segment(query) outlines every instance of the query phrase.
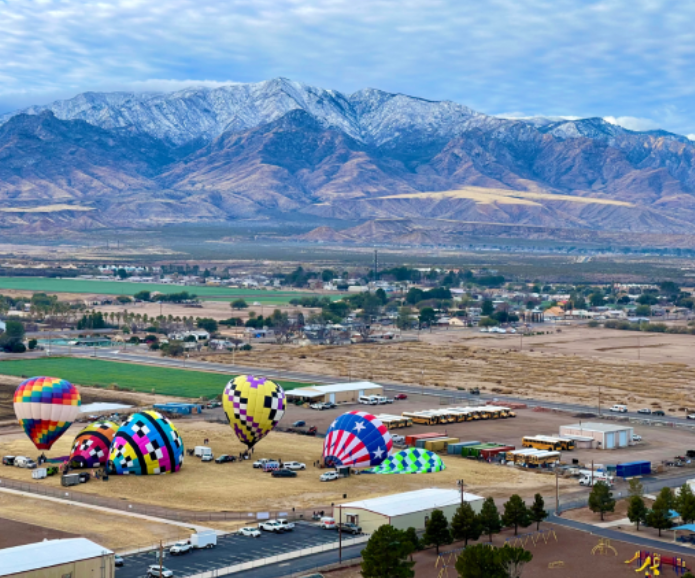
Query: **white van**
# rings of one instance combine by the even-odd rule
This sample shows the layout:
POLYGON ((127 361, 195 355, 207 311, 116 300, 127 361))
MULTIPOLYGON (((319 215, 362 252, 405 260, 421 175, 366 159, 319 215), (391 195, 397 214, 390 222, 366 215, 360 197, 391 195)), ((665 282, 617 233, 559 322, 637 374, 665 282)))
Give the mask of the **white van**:
POLYGON ((358 400, 360 404, 373 405, 377 405, 378 403, 376 396, 359 396, 358 400))
POLYGON ((376 397, 377 403, 381 405, 389 403, 388 402, 388 398, 381 396, 374 396, 372 397, 376 397))
POLYGON ((23 456, 17 456, 14 461, 14 466, 21 468, 25 468, 32 469, 37 467, 37 464, 31 458, 23 456))
POLYGON ((612 487, 613 485, 613 477, 601 472, 594 472, 593 476, 590 474, 584 474, 580 479, 578 484, 586 486, 591 486, 597 482, 601 481, 607 484, 612 487))
POLYGON ((196 446, 194 450, 194 456, 203 458, 205 456, 209 456, 209 459, 211 459, 213 455, 212 449, 206 446, 196 446))
POLYGON ((626 413, 628 412, 628 409, 626 405, 623 405, 617 404, 613 406, 610 409, 611 412, 626 413))

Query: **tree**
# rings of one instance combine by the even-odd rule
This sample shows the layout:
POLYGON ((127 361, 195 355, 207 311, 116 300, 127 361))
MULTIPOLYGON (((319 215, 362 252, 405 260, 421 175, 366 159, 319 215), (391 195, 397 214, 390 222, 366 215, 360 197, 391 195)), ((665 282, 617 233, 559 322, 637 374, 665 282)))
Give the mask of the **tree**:
POLYGON ((466 547, 469 540, 477 540, 480 536, 482 531, 480 522, 478 517, 468 502, 463 502, 457 509, 451 521, 451 533, 453 540, 463 540, 466 547))
POLYGON ((642 484, 638 478, 632 478, 629 482, 628 490, 628 494, 630 497, 635 496, 643 496, 644 492, 644 488, 642 484))
POLYGON ((411 328, 413 323, 412 314, 412 310, 409 306, 404 306, 399 308, 397 317, 396 324, 399 329, 404 330, 411 328))
POLYGON ((673 526, 670 516, 670 510, 672 509, 674 500, 673 494, 670 488, 662 488, 646 517, 646 522, 650 527, 658 529, 660 537, 663 529, 667 529, 673 526))
POLYGON ((243 299, 237 299, 233 301, 232 301, 230 305, 232 309, 236 309, 238 310, 247 308, 248 306, 245 300, 243 299))
POLYGON ((589 301, 592 307, 599 307, 605 305, 605 298, 602 292, 593 292, 589 297, 589 301))
POLYGON ((640 522, 641 523, 645 522, 648 510, 647 509, 643 498, 639 495, 634 495, 629 498, 627 516, 631 522, 636 524, 636 530, 639 531, 640 522))
POLYGON ((451 544, 452 539, 448 521, 444 514, 441 510, 436 509, 432 511, 430 519, 426 526, 425 532, 422 539, 422 543, 429 545, 435 545, 437 554, 439 554, 439 549, 441 545, 451 544))
POLYGON ((412 287, 406 295, 406 302, 410 305, 414 305, 418 303, 423 300, 424 294, 422 290, 418 288, 412 287))
POLYGON ((132 302, 132 300, 130 296, 124 295, 120 295, 116 297, 116 301, 117 301, 121 304, 127 304, 132 302))
POLYGON ((405 532, 405 536, 407 540, 411 546, 411 550, 410 559, 412 563, 412 553, 416 552, 421 550, 422 548, 416 529, 413 527, 409 527, 405 532))
POLYGON ((116 272, 116 276, 118 276, 121 280, 125 279, 129 276, 126 270, 122 268, 119 268, 116 272))
POLYGON ((499 533, 502 528, 502 522, 497 508, 492 497, 487 497, 484 502, 479 517, 482 533, 489 536, 489 540, 491 543, 493 534, 499 533))
POLYGON ((595 482, 589 497, 588 504, 592 512, 600 513, 602 522, 604 519, 604 514, 607 512, 614 512, 616 502, 608 485, 608 484, 602 481, 595 482))
POLYGON ((521 547, 514 547, 507 545, 497 551, 498 561, 504 573, 503 576, 510 578, 520 578, 522 574, 524 566, 533 559, 532 553, 521 547))
POLYGON ((483 316, 491 316, 494 311, 494 305, 492 301, 488 299, 487 299, 485 300, 484 300, 481 307, 482 311, 481 312, 483 316))
POLYGON ((537 532, 539 529, 540 523, 547 518, 548 514, 545 508, 544 500, 540 493, 536 493, 534 497, 534 501, 529 510, 530 516, 531 521, 537 523, 537 532))
POLYGON ((655 305, 658 303, 658 299, 653 295, 648 293, 644 293, 637 298, 636 302, 641 305, 655 305))
POLYGON ((640 305, 636 307, 635 311, 635 315, 639 316, 640 317, 647 317, 651 315, 651 307, 648 305, 640 305))
POLYGON ((136 293, 132 296, 135 300, 144 301, 150 301, 151 296, 151 292, 149 291, 144 290, 136 293))
POLYGON ((458 557, 455 564, 456 569, 460 578, 504 578, 500 564, 497 549, 485 544, 476 544, 464 549, 458 557))
POLYGON ((38 343, 36 339, 33 338, 28 340, 28 346, 29 350, 34 350, 36 347, 38 343))
POLYGON ((372 535, 362 553, 363 560, 361 564, 363 578, 382 578, 386 577, 399 578, 411 578, 415 576, 413 569, 414 562, 407 560, 412 551, 413 545, 405 532, 396 529, 389 525, 385 525, 378 528, 372 535))
POLYGON ((209 318, 201 318, 197 320, 197 327, 206 331, 211 334, 215 333, 218 329, 218 324, 216 320, 209 318))
POLYGON ((689 484, 685 483, 681 488, 678 496, 675 500, 675 510, 678 512, 684 523, 689 524, 695 521, 695 496, 689 484))
POLYGON ((478 326, 482 328, 487 327, 494 327, 499 325, 499 322, 495 319, 491 317, 483 317, 478 321, 478 326))
POLYGON ((5 322, 5 330, 0 337, 0 347, 6 352, 20 352, 22 351, 17 351, 19 343, 23 345, 25 330, 23 324, 17 321, 9 320, 5 322))
POLYGON ((432 307, 423 307, 420 312, 419 318, 419 322, 423 325, 431 325, 436 319, 436 313, 432 307))
POLYGON ((529 512, 525 504, 520 496, 514 493, 504 505, 504 512, 502 516, 502 521, 505 526, 513 526, 515 531, 516 536, 518 533, 518 529, 520 526, 524 528, 530 525, 531 521, 529 512))

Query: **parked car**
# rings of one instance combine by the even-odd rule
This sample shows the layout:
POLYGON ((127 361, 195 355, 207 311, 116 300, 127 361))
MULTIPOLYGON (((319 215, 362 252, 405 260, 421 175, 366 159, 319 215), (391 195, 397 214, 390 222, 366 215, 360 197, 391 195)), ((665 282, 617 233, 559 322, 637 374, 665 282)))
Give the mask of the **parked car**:
POLYGON ((209 462, 213 461, 214 457, 215 456, 211 453, 207 454, 205 454, 201 456, 201 461, 204 462, 209 462))
POLYGON ((349 533, 355 535, 363 533, 361 527, 353 523, 342 523, 338 526, 342 532, 349 533))
POLYGON ((285 469, 294 470, 305 470, 307 466, 303 463, 298 462, 294 461, 289 461, 291 462, 286 462, 284 463, 284 467, 285 469))
POLYGON ((404 443, 405 441, 405 436, 395 434, 391 436, 393 443, 404 443))
POLYGON ((88 472, 79 472, 78 477, 79 475, 79 483, 85 483, 89 482, 91 478, 91 474, 88 472))
POLYGON ((295 526, 296 525, 292 522, 285 519, 281 519, 277 521, 283 526, 283 527, 285 531, 290 531, 294 530, 295 526))
POLYGON ((114 558, 114 563, 116 567, 120 567, 124 566, 124 558, 118 555, 115 555, 114 558))
POLYGON ((176 555, 181 555, 189 553, 191 550, 191 546, 189 542, 185 541, 175 543, 170 549, 169 554, 173 556, 176 555))
POLYGON ((274 460, 273 460, 265 458, 261 458, 253 463, 253 468, 257 468, 255 469, 262 468, 267 463, 276 461, 274 460))
POLYGON ((472 395, 480 395, 480 390, 478 387, 474 387, 469 389, 469 393, 472 395))
POLYGON ((338 472, 334 471, 324 472, 320 477, 320 481, 324 482, 327 481, 331 481, 339 479, 339 475, 338 472))
POLYGON ((333 402, 329 401, 323 403, 324 409, 333 409, 337 407, 337 405, 333 402))
POLYGON ((652 410, 648 408, 642 408, 638 410, 637 413, 642 414, 651 414, 652 412, 652 410))
POLYGON ((237 460, 236 456, 229 455, 225 454, 221 455, 215 459, 215 463, 222 464, 220 463, 234 462, 237 460))
POLYGON ((257 538, 261 536, 261 532, 256 528, 250 527, 242 527, 238 532, 239 535, 249 537, 257 538))
MULTIPOLYGON (((695 414, 688 414, 686 417, 686 419, 691 420, 695 420, 695 414)), ((3 462, 4 464, 4 460, 3 458, 3 462)))
POLYGON ((174 576, 173 572, 165 567, 161 567, 161 574, 159 565, 151 565, 148 569, 147 576, 151 578, 171 578, 174 576))
POLYGON ((297 476, 296 472, 288 469, 277 469, 279 470, 272 471, 271 476, 275 478, 286 477, 297 477, 297 476))
POLYGON ((269 521, 262 522, 258 524, 258 528, 263 531, 278 533, 283 533, 285 530, 283 526, 276 520, 267 520, 269 521))
POLYGON ((325 408, 323 403, 316 403, 310 405, 310 408, 316 410, 324 410, 325 408))
POLYGON ((408 396, 406 394, 402 393, 395 395, 394 398, 396 400, 404 400, 408 399, 408 396))
POLYGON ((297 420, 299 421, 295 421, 292 425, 292 427, 302 427, 306 426, 306 422, 303 420, 297 420))
POLYGON ((634 442, 638 442, 642 441, 642 436, 637 434, 633 434, 632 437, 632 441, 634 442))
POLYGON ((335 520, 331 517, 322 517, 319 522, 318 526, 324 529, 336 529, 337 527, 335 520))
POLYGON ((2 464, 6 466, 14 466, 15 458, 14 456, 4 456, 2 459, 2 464))
POLYGON ((616 404, 611 407, 609 411, 612 412, 625 413, 629 410, 628 409, 626 405, 616 404))
POLYGON ((664 411, 660 410, 655 410, 654 412, 653 410, 651 415, 655 416, 659 416, 664 417, 665 415, 664 411))

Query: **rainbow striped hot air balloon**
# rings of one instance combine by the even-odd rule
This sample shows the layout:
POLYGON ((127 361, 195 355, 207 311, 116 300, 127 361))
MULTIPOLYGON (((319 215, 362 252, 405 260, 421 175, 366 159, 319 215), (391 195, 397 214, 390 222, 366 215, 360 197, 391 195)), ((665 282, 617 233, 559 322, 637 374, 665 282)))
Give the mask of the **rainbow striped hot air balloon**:
POLYGON ((269 433, 283 417, 286 406, 284 389, 269 379, 247 375, 242 375, 228 382, 222 397, 224 410, 228 417, 231 426, 239 440, 250 448, 269 433))
POLYGON ((80 411, 81 397, 77 389, 70 383, 60 378, 50 377, 33 377, 22 382, 15 391, 14 400, 14 407, 16 416, 25 432, 39 450, 49 450, 68 428, 80 411))

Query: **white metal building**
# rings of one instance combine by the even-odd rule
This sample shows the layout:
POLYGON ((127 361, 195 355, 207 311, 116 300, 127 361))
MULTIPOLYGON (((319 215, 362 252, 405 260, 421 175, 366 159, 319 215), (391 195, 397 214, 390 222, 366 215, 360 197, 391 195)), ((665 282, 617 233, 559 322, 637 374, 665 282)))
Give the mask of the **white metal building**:
POLYGON ((0 576, 18 578, 64 578, 68 576, 72 578, 115 578, 114 552, 103 547, 85 538, 71 538, 46 541, 0 550, 0 576))
POLYGON ((319 385, 308 387, 294 389, 286 392, 287 398, 304 399, 313 403, 320 402, 331 402, 335 403, 348 402, 356 402, 360 396, 367 396, 372 395, 383 396, 383 387, 377 384, 370 382, 349 382, 326 385, 319 385))
POLYGON ((633 438, 634 428, 628 425, 616 424, 610 424, 594 422, 585 422, 560 427, 560 435, 568 437, 571 436, 578 436, 584 438, 592 438, 595 440, 597 449, 612 449, 626 447, 633 444, 633 438))
MULTIPOLYGON (((360 525, 364 533, 370 534, 383 525, 389 524, 397 529, 404 530, 410 527, 420 530, 424 529, 432 511, 436 509, 442 510, 447 519, 451 520, 462 499, 461 491, 453 489, 428 488, 419 490, 348 503, 333 509, 335 519, 342 522, 350 522, 360 525)), ((463 500, 469 502, 476 514, 480 512, 485 498, 469 493, 463 493, 463 500)))

